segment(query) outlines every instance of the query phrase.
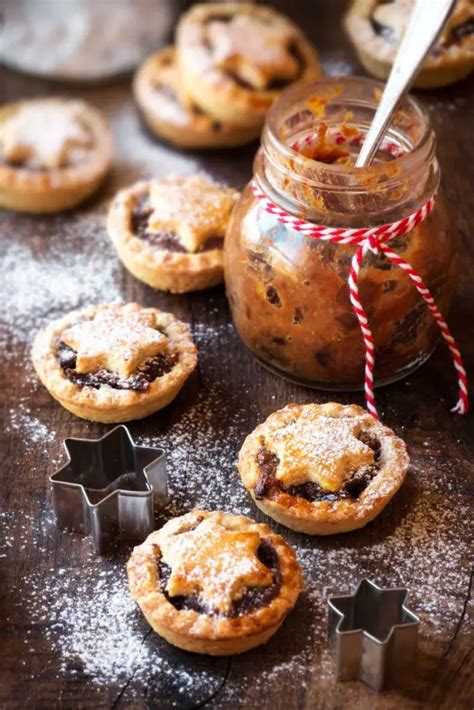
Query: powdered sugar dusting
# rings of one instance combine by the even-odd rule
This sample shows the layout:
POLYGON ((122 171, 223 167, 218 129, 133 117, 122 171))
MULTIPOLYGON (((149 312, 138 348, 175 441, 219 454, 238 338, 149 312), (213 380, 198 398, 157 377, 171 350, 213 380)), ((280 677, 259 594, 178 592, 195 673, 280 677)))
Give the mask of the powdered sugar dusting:
MULTIPOLYGON (((85 549, 81 564, 77 567, 55 565, 43 571, 29 575, 18 588, 12 588, 12 593, 22 595, 28 590, 26 597, 18 604, 21 609, 26 604, 33 620, 42 630, 41 639, 36 638, 30 630, 23 641, 32 654, 38 652, 43 643, 57 656, 54 672, 59 676, 73 680, 79 673, 100 688, 107 682, 126 684, 133 678, 130 694, 135 695, 133 688, 154 683, 162 693, 172 692, 185 698, 193 698, 197 703, 206 699, 210 691, 220 685, 225 663, 206 664, 205 668, 199 660, 177 652, 152 633, 131 600, 123 569, 125 557, 102 562, 97 568, 97 557, 85 538, 79 538, 79 542, 85 549)), ((31 525, 34 535, 50 535, 56 530, 52 517, 46 517, 40 523, 32 516, 26 516, 24 522, 12 515, 3 515, 2 520, 4 546, 2 557, 9 557, 13 539, 24 539, 26 548, 31 542, 31 525)), ((78 540, 73 534, 63 533, 63 546, 78 540)), ((180 703, 175 700, 169 706, 179 707, 180 703)))
POLYGON ((184 413, 180 420, 174 424, 166 435, 153 437, 138 437, 138 441, 145 445, 157 445, 164 446, 168 453, 170 500, 167 510, 174 515, 187 511, 192 507, 200 507, 214 509, 221 509, 231 512, 249 514, 251 510, 249 499, 239 480, 235 465, 241 438, 240 431, 246 417, 245 406, 233 413, 233 420, 229 422, 227 431, 216 431, 215 414, 222 405, 222 394, 216 386, 212 386, 209 390, 200 392, 194 407, 184 413))
MULTIPOLYGON (((463 609, 467 580, 465 548, 459 538, 458 529, 469 529, 469 508, 463 495, 462 462, 446 460, 435 441, 415 449, 416 470, 412 470, 392 505, 392 517, 381 515, 377 522, 362 531, 339 537, 314 539, 279 529, 296 550, 304 571, 306 587, 292 615, 266 647, 232 660, 225 684, 226 660, 216 667, 210 659, 191 656, 172 648, 153 633, 130 600, 124 573, 127 546, 112 559, 96 558, 90 539, 62 532, 60 548, 68 550, 68 561, 57 566, 49 546, 57 532, 51 512, 38 522, 35 516, 9 516, 3 554, 9 555, 13 539, 25 549, 31 549, 31 538, 39 540, 36 550, 48 567, 24 578, 13 592, 21 619, 27 610, 29 621, 43 630, 41 636, 25 639, 35 654, 45 644, 57 660, 49 671, 67 682, 84 673, 92 686, 126 687, 123 698, 132 703, 152 681, 157 698, 169 693, 189 703, 203 701, 223 686, 212 706, 225 708, 238 703, 255 702, 255 694, 264 702, 274 685, 310 690, 314 672, 329 691, 335 688, 332 658, 325 639, 327 593, 353 590, 359 578, 366 576, 383 585, 407 585, 411 591, 409 606, 422 617, 421 651, 436 658, 446 651, 449 637, 454 634, 463 609), (443 462, 443 477, 430 474, 434 462, 443 462), (253 654, 258 654, 259 675, 254 674, 253 654)), ((244 385, 235 391, 229 388, 223 373, 214 369, 215 347, 235 348, 237 334, 214 308, 215 297, 210 297, 209 317, 217 322, 211 326, 195 325, 194 332, 201 356, 201 384, 195 396, 188 392, 189 404, 174 422, 158 418, 151 427, 137 422, 133 427, 136 442, 163 447, 169 452, 168 463, 170 502, 160 514, 160 522, 196 507, 242 513, 263 521, 242 486, 234 463, 244 436, 267 413, 286 404, 285 394, 277 391, 270 400, 256 401, 255 388, 244 385), (148 435, 139 434, 145 425, 148 435)), ((422 667, 413 683, 421 685, 426 671, 422 667)), ((351 693, 350 686, 338 686, 338 692, 351 693)), ((29 417, 25 402, 19 413, 29 417)))
POLYGON ((21 402, 15 407, 11 407, 9 411, 9 416, 7 422, 7 431, 16 431, 28 436, 28 440, 30 444, 43 444, 46 446, 55 440, 56 432, 48 428, 48 426, 32 413, 30 409, 25 402, 21 402))
POLYGON ((152 182, 150 189, 150 203, 152 211, 148 220, 148 227, 153 231, 170 231, 176 234, 182 245, 190 252, 195 253, 210 238, 224 236, 231 211, 238 197, 238 193, 231 188, 218 185, 201 175, 197 175, 184 180, 180 179, 152 182))
MULTIPOLYGON (((458 526, 469 526, 469 509, 455 480, 449 490, 449 506, 442 485, 423 472, 423 462, 420 457, 420 470, 412 471, 397 501, 399 518, 392 528, 380 528, 375 540, 369 529, 337 538, 317 539, 285 532, 285 536, 295 547, 304 571, 306 588, 294 612, 265 650, 251 652, 263 659, 263 668, 255 677, 251 657, 244 664, 233 658, 230 674, 219 696, 219 708, 242 700, 250 688, 264 696, 275 682, 310 688, 314 670, 330 687, 334 686, 332 660, 325 641, 326 596, 330 592, 344 592, 355 588, 354 568, 359 579, 365 575, 383 585, 410 587, 409 606, 422 617, 421 646, 422 652, 438 655, 446 648, 446 629, 454 633, 463 605, 466 581, 465 551, 459 543, 458 526), (294 627, 306 630, 295 639, 294 627)), ((162 686, 171 683, 180 688, 185 699, 208 693, 222 682, 222 670, 196 669, 193 657, 174 650, 152 633, 147 635, 147 626, 130 600, 123 570, 126 552, 113 560, 98 560, 89 541, 72 534, 64 534, 62 545, 68 545, 76 557, 85 548, 86 554, 78 567, 54 567, 26 578, 17 591, 20 609, 27 607, 32 621, 44 625, 45 640, 60 657, 56 671, 64 678, 71 678, 80 670, 86 672, 92 683, 122 683, 133 677, 126 697, 131 697, 159 673, 162 686)), ((236 481, 229 486, 228 480, 231 467, 214 471, 216 494, 208 491, 203 502, 199 484, 200 460, 191 456, 185 467, 170 467, 171 488, 186 490, 188 508, 206 502, 211 509, 222 502, 223 489, 231 499, 225 507, 235 507, 247 513, 248 506, 238 505, 240 488, 236 481), (192 474, 197 483, 190 486, 187 480, 192 474)), ((33 517, 25 521, 16 516, 10 516, 4 537, 6 555, 12 538, 32 541, 29 525, 38 526, 33 517)), ((192 410, 197 420, 213 421, 218 400, 215 393, 206 392, 192 410)), ((52 515, 40 522, 45 556, 48 538, 55 533, 52 515)), ((206 427, 200 426, 194 444, 206 447, 206 427)), ((172 435, 158 438, 167 447, 183 425, 177 424, 172 435)), ((414 681, 422 684, 423 672, 414 681)), ((35 640, 27 640, 35 649, 35 640)))
MULTIPOLYGON (((51 319, 88 303, 105 302, 115 302, 122 299, 117 280, 120 268, 104 228, 105 213, 86 213, 71 215, 66 221, 54 217, 47 221, 38 222, 28 217, 21 217, 31 229, 31 235, 28 241, 11 240, 2 256, 2 292, 3 306, 0 318, 0 342, 8 357, 15 345, 30 345, 35 333, 51 319), (73 257, 72 251, 77 243, 81 248, 73 257)), ((9 216, 13 230, 13 217, 9 216)))
POLYGON ((77 352, 76 371, 80 373, 89 373, 104 369, 118 374, 125 378, 130 377, 146 359, 163 352, 168 344, 168 338, 157 329, 156 314, 152 311, 131 309, 126 306, 112 305, 87 316, 92 318, 76 323, 62 333, 61 340, 77 352))
MULTIPOLYGON (((433 485, 421 469, 411 473, 405 496, 398 500, 400 519, 397 526, 375 541, 371 534, 357 533, 337 538, 313 540, 304 536, 296 537, 297 555, 305 573, 306 589, 292 617, 280 632, 280 640, 270 642, 276 648, 285 649, 280 655, 282 661, 272 662, 256 676, 252 672, 252 664, 236 664, 220 696, 216 707, 225 708, 238 701, 245 707, 245 689, 251 687, 247 700, 257 704, 259 696, 263 702, 269 688, 276 683, 281 687, 311 689, 313 675, 341 700, 342 693, 347 703, 352 694, 360 700, 360 686, 336 684, 334 680, 334 661, 325 639, 327 596, 332 593, 346 593, 354 590, 359 579, 366 577, 384 586, 409 588, 408 606, 420 616, 422 621, 419 641, 420 657, 439 657, 447 648, 445 633, 449 630, 448 637, 455 634, 468 588, 468 564, 460 547, 456 530, 459 523, 469 525, 468 506, 459 491, 451 491, 448 506, 441 486, 433 485), (302 638, 294 639, 294 628, 306 630, 302 638)), ((413 690, 421 689, 427 681, 428 669, 420 662, 413 680, 413 690)), ((387 697, 401 698, 393 690, 387 697)), ((328 707, 332 707, 331 697, 327 697, 328 707)))

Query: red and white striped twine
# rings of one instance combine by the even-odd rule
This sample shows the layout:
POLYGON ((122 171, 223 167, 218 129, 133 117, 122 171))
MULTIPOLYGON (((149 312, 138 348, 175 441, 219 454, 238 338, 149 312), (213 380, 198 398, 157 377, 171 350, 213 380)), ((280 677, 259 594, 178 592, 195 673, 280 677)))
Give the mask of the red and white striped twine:
POLYGON ((468 398, 467 377, 456 342, 446 322, 438 308, 428 288, 416 270, 386 244, 389 239, 406 234, 423 221, 432 211, 435 199, 434 194, 426 204, 407 217, 392 223, 370 228, 355 229, 351 228, 334 228, 317 225, 295 217, 279 207, 264 194, 254 180, 252 185, 254 194, 260 201, 265 210, 276 217, 279 222, 298 232, 310 237, 334 243, 356 245, 357 249, 352 259, 348 281, 351 304, 359 322, 365 346, 365 368, 364 385, 367 408, 370 414, 378 419, 374 391, 374 339, 368 322, 368 318, 360 299, 358 286, 360 267, 368 251, 384 255, 407 273, 430 310, 451 353, 458 380, 459 397, 453 411, 463 414, 468 412, 468 398))
MULTIPOLYGON (((336 129, 329 128, 328 133, 337 145, 344 143, 350 146, 360 147, 364 139, 364 133, 359 133, 351 136, 347 136, 336 129)), ((394 158, 399 158, 406 154, 401 146, 388 138, 384 138, 380 146, 380 150, 390 155, 394 158)), ((291 144, 290 147, 297 152, 301 152, 306 148, 317 142, 319 137, 317 132, 311 132, 291 144)))

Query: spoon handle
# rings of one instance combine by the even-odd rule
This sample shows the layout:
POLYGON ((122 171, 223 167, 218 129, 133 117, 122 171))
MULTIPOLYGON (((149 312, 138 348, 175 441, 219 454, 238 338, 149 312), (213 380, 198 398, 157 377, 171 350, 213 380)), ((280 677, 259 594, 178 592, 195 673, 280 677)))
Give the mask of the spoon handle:
POLYGON ((409 87, 416 75, 419 68, 437 37, 446 19, 454 4, 455 0, 417 0, 408 22, 407 27, 400 45, 389 77, 375 115, 355 164, 356 167, 364 167, 371 162, 387 129, 394 112, 403 94, 409 87))

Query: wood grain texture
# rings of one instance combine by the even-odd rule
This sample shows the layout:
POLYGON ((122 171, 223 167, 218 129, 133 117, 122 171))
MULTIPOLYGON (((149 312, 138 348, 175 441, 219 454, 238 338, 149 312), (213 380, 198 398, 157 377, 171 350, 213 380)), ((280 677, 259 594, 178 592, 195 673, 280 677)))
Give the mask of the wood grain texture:
MULTIPOLYGON (((130 611, 125 634, 114 631, 114 619, 124 608, 124 565, 131 546, 125 544, 112 556, 97 558, 88 540, 56 529, 53 521, 47 477, 61 461, 61 441, 66 436, 100 436, 107 427, 78 420, 58 406, 32 375, 28 354, 34 328, 67 309, 114 295, 172 311, 191 324, 200 350, 200 368, 168 410, 129 427, 136 440, 163 445, 173 453, 169 470, 173 505, 158 519, 205 504, 264 518, 248 500, 233 465, 244 436, 271 412, 289 402, 329 401, 331 396, 291 385, 264 371, 250 356, 233 330, 223 288, 184 297, 156 293, 133 279, 118 263, 104 231, 105 208, 116 189, 142 176, 202 170, 240 189, 250 177, 255 144, 239 150, 187 155, 155 143, 142 129, 135 114, 127 80, 106 87, 70 88, 4 71, 0 74, 1 102, 51 93, 68 93, 91 100, 111 117, 117 139, 117 161, 112 177, 98 196, 73 213, 48 218, 30 217, 3 212, 0 216, 3 303, 1 321, 2 364, 0 402, 3 411, 1 485, 4 527, 0 600, 1 707, 76 708, 211 708, 314 709, 471 708, 474 703, 471 569, 472 533, 471 511, 474 446, 473 415, 462 418, 448 412, 457 392, 448 351, 441 345, 427 364, 405 382, 386 387, 377 394, 384 420, 407 440, 414 464, 406 483, 384 514, 362 531, 329 539, 315 539, 278 529, 296 549, 304 567, 307 588, 293 614, 267 646, 229 660, 194 656, 170 647, 151 632, 137 610, 130 611), (364 575, 384 584, 410 587, 410 605, 422 618, 417 668, 409 687, 376 694, 361 683, 335 683, 325 637, 327 593, 348 591, 364 575), (88 658, 82 640, 91 637, 63 618, 61 602, 74 623, 85 620, 96 628, 97 657, 111 651, 112 644, 100 645, 105 636, 117 640, 119 667, 97 675, 98 658, 88 658), (105 580, 104 598, 121 602, 107 609, 109 629, 101 630, 101 617, 95 619, 100 580, 105 580), (90 278, 83 279, 90 258, 90 278)), ((472 141, 474 83, 472 79, 446 90, 420 94, 435 123, 444 186, 462 236, 462 269, 455 306, 449 320, 461 348, 469 374, 474 378, 474 233, 474 146, 472 141)), ((279 3, 316 42, 328 72, 361 71, 340 27, 344 1, 279 3)), ((339 401, 361 402, 360 393, 338 395, 339 401)))

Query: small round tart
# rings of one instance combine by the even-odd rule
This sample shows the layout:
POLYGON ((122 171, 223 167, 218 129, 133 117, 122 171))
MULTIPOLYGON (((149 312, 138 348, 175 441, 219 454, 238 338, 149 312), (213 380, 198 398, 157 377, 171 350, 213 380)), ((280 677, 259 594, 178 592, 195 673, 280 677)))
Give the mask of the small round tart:
POLYGON ((152 308, 145 308, 135 303, 126 304, 92 305, 72 312, 50 324, 36 335, 32 351, 33 364, 42 383, 61 405, 79 417, 98 422, 121 422, 145 417, 164 407, 174 399, 197 364, 196 350, 189 328, 171 314, 152 308))
POLYGON ((197 4, 184 14, 177 27, 177 59, 182 89, 203 110, 217 119, 248 126, 260 126, 269 107, 285 87, 296 80, 317 78, 321 74, 315 50, 298 27, 287 18, 268 7, 249 3, 224 2, 218 3, 197 4))
POLYGON ((350 531, 364 526, 380 513, 400 487, 406 476, 409 460, 405 444, 390 430, 358 406, 329 403, 321 405, 311 404, 305 405, 291 404, 272 414, 247 437, 240 452, 238 467, 244 484, 259 508, 278 522, 294 530, 310 534, 323 535, 350 531))
POLYGON ((202 176, 197 175, 192 177, 171 177, 160 180, 142 181, 118 193, 111 205, 108 218, 108 232, 124 265, 135 277, 156 289, 180 293, 208 288, 223 282, 223 249, 224 237, 230 215, 239 195, 236 190, 217 184, 202 176))
POLYGON ((260 127, 241 127, 237 125, 216 120, 208 115, 190 100, 186 101, 180 93, 178 73, 175 63, 175 47, 168 47, 153 54, 140 66, 134 80, 134 93, 137 104, 147 125, 154 134, 180 148, 201 149, 238 146, 249 142, 259 137, 260 127))
POLYGON ((51 213, 71 208, 81 202, 96 190, 111 166, 113 151, 112 134, 104 118, 99 111, 83 101, 55 98, 27 100, 5 105, 0 108, 0 206, 18 211, 37 213, 51 213))
MULTIPOLYGON (((385 79, 389 75, 402 37, 414 4, 414 0, 354 0, 345 22, 348 33, 355 47, 361 62, 367 70, 378 78, 385 79)), ((420 88, 439 87, 453 83, 465 77, 474 70, 474 0, 457 0, 454 9, 439 38, 431 50, 415 80, 414 86, 420 88)))
POLYGON ((173 645, 189 651, 214 655, 238 654, 264 643, 275 633, 295 604, 303 585, 301 571, 294 552, 279 535, 274 534, 266 525, 256 523, 244 516, 201 510, 195 510, 165 523, 162 529, 151 534, 144 543, 135 548, 127 565, 128 578, 131 594, 153 629, 173 645))

